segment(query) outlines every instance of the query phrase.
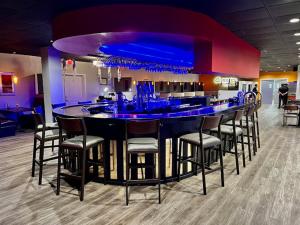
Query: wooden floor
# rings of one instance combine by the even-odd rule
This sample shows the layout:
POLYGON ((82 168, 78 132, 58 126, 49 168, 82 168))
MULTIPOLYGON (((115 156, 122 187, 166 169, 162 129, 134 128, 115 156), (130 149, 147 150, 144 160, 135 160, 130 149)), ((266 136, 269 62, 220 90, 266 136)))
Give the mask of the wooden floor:
POLYGON ((180 224, 223 225, 229 224, 240 225, 253 224, 257 225, 300 224, 300 129, 295 127, 281 127, 281 111, 271 106, 264 106, 260 112, 262 146, 258 153, 251 162, 247 162, 247 168, 241 168, 241 173, 238 177, 235 172, 234 158, 227 154, 225 158, 225 188, 220 187, 219 173, 207 174, 208 196, 202 195, 201 180, 201 174, 181 181, 162 186, 162 205, 157 204, 157 190, 153 187, 133 187, 129 206, 125 206, 125 196, 123 187, 90 183, 86 185, 84 202, 80 202, 76 190, 72 190, 67 184, 62 183, 62 192, 60 196, 55 196, 55 178, 56 168, 55 164, 45 166, 45 174, 42 186, 37 185, 37 178, 30 177, 32 146, 32 133, 21 133, 15 137, 0 139, 0 224, 114 224, 180 224))

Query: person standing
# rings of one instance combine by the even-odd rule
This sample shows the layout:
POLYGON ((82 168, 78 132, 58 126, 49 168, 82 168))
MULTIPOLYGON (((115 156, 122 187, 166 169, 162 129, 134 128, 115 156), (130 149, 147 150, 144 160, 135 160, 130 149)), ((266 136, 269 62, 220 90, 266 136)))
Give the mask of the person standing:
POLYGON ((252 90, 252 92, 254 92, 257 96, 258 91, 257 88, 257 84, 255 84, 252 90))
POLYGON ((287 84, 281 84, 281 86, 278 91, 279 97, 279 103, 278 108, 281 108, 281 101, 283 106, 287 104, 288 98, 288 89, 289 91, 287 84))

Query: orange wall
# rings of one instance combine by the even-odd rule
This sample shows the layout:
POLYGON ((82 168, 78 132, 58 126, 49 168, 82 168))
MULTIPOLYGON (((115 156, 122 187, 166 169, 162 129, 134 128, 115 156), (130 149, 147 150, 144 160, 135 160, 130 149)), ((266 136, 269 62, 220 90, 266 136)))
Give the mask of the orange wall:
POLYGON ((258 82, 258 91, 260 88, 260 80, 263 79, 288 79, 288 83, 289 82, 297 81, 297 72, 293 71, 289 71, 285 72, 260 72, 260 74, 258 82))
POLYGON ((199 76, 199 82, 203 82, 204 84, 204 91, 215 91, 219 90, 219 86, 218 84, 214 84, 213 79, 214 81, 215 75, 211 74, 202 74, 200 75, 199 76))

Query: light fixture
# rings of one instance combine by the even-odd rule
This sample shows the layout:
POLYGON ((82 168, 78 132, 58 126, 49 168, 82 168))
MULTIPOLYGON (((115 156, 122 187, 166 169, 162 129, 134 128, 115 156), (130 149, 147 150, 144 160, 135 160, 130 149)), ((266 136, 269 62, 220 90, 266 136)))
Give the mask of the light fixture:
POLYGON ((299 41, 295 43, 297 44, 295 45, 300 45, 300 41, 299 41))
POLYGON ((50 43, 53 43, 55 41, 51 40, 50 39, 50 43))
POLYGON ((16 84, 18 83, 18 77, 17 76, 13 76, 12 80, 13 78, 13 83, 16 84))
POLYGON ((299 18, 293 18, 288 21, 291 23, 298 23, 300 20, 299 18))
POLYGON ((296 33, 294 33, 294 36, 300 36, 300 32, 296 33))
POLYGON ((136 81, 134 79, 133 84, 134 85, 136 85, 136 81))

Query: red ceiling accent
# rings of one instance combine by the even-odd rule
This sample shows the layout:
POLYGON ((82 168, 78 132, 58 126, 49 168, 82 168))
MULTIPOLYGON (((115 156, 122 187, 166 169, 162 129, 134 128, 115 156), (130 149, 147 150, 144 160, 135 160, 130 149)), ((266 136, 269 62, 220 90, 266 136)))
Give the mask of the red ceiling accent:
POLYGON ((197 72, 201 73, 206 72, 212 72, 235 75, 248 78, 256 78, 259 76, 260 56, 260 52, 255 48, 206 15, 188 10, 164 6, 144 5, 127 5, 118 4, 114 5, 98 6, 65 13, 57 17, 53 22, 54 36, 56 40, 62 38, 79 35, 107 32, 141 32, 164 33, 186 35, 194 37, 194 39, 203 41, 210 42, 211 51, 207 47, 202 51, 195 47, 196 64, 195 67, 197 72), (211 54, 205 55, 205 63, 201 62, 201 57, 203 57, 203 51, 211 54), (197 63, 197 55, 201 55, 197 63), (68 21, 72 21, 71 25, 68 21))

